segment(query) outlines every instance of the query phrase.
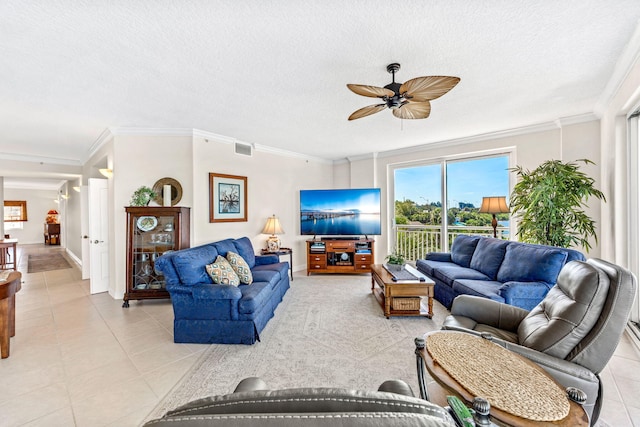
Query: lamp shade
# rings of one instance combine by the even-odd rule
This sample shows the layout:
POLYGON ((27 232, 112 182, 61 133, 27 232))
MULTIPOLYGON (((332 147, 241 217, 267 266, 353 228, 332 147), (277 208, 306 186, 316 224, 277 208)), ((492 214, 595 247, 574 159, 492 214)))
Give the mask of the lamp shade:
POLYGON ((478 212, 481 213, 497 214, 498 213, 508 213, 509 209, 506 203, 506 196, 493 196, 491 197, 483 197, 482 204, 478 212))
POLYGON ((284 234, 284 232, 281 226, 278 218, 274 215, 270 217, 269 217, 262 231, 263 234, 269 234, 273 235, 280 234, 284 234))
POLYGON ((59 214, 57 210, 52 209, 47 212, 47 215, 57 215, 59 214))

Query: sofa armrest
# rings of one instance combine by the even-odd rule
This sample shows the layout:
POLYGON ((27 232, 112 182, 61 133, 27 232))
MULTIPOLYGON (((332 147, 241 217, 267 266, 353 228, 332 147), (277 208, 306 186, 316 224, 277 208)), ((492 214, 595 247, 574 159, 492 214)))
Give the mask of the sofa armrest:
POLYGON ((187 286, 182 285, 166 286, 170 294, 189 294, 195 299, 201 300, 205 299, 216 300, 239 300, 242 296, 241 292, 236 286, 205 283, 200 283, 187 286))
POLYGON ((430 252, 432 253, 428 253, 425 257, 426 260, 438 261, 443 262, 452 262, 451 253, 439 252, 430 252))
POLYGON ((263 265, 279 263, 280 262, 279 257, 278 255, 274 255, 271 254, 267 255, 259 255, 255 256, 255 265, 263 265))
POLYGON ((467 295, 460 295, 454 299, 451 309, 451 315, 469 318, 476 322, 512 332, 516 332, 519 324, 526 317, 529 312, 521 308, 502 303, 482 297, 467 295))

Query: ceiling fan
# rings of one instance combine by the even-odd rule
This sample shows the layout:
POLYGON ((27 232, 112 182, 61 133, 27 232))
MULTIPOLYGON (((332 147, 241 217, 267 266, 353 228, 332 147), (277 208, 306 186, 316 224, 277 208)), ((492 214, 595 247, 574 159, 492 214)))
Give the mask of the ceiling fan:
POLYGON ((401 84, 395 82, 395 74, 400 68, 400 64, 392 63, 387 66, 387 71, 392 74, 392 82, 382 88, 368 85, 347 84, 348 88, 356 94, 369 97, 382 98, 383 103, 368 106, 357 110, 350 115, 348 120, 355 120, 381 111, 387 108, 391 109, 394 116, 403 119, 423 119, 429 116, 431 109, 430 100, 436 99, 445 94, 458 84, 461 78, 446 76, 432 76, 418 77, 401 84))

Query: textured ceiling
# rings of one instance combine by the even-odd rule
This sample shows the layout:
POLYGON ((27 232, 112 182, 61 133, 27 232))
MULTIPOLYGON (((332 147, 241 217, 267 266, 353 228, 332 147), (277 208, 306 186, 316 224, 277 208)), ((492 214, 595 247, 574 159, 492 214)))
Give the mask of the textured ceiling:
POLYGON ((197 1, 3 0, 0 9, 0 155, 40 156, 82 161, 104 129, 123 127, 162 128, 195 128, 247 142, 329 159, 336 159, 525 126, 593 112, 640 20, 639 0, 491 1, 476 0, 329 1, 197 1), (433 101, 430 119, 399 121, 388 110, 348 123, 348 114, 377 100, 356 95, 345 88, 347 83, 383 86, 391 81, 385 65, 399 61, 398 82, 425 75, 460 76, 462 82, 446 95, 433 101))

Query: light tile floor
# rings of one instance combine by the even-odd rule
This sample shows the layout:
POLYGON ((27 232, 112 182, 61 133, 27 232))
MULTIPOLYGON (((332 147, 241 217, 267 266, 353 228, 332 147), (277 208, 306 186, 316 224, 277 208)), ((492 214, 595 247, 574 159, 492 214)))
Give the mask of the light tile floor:
MULTIPOLYGON (((198 358, 206 345, 175 345, 172 339, 173 314, 169 300, 132 302, 130 308, 122 309, 122 301, 112 299, 107 293, 90 295, 88 281, 83 281, 76 265, 72 268, 41 273, 26 274, 28 254, 47 253, 64 249, 41 245, 23 245, 18 248, 19 270, 23 272, 23 286, 16 299, 16 336, 11 339, 11 353, 9 358, 0 360, 0 426, 137 426, 198 358)), ((625 335, 611 361, 602 374, 606 395, 602 417, 611 427, 640 426, 640 354, 625 335)), ((301 274, 297 280, 305 280, 301 274)))

